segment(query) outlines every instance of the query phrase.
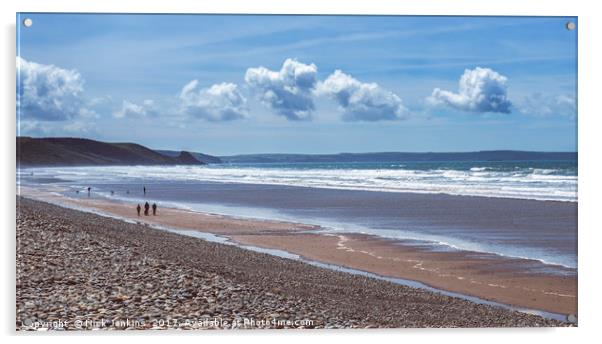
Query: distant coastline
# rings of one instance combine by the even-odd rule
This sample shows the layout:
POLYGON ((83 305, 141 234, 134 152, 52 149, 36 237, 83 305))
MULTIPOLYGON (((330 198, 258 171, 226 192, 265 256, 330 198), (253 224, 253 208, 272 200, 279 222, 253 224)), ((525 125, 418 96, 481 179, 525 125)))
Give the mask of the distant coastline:
POLYGON ((81 166, 140 165, 185 165, 253 163, 323 163, 404 162, 463 161, 484 161, 488 162, 507 161, 578 161, 578 152, 549 152, 506 150, 499 150, 464 152, 385 152, 318 154, 301 154, 271 153, 216 156, 198 152, 154 149, 135 143, 111 143, 82 138, 55 137, 37 138, 19 136, 17 140, 17 165, 21 167, 52 166, 81 166))
POLYGON ((224 163, 288 163, 299 162, 297 163, 316 162, 401 162, 408 161, 417 162, 422 161, 426 162, 431 161, 541 161, 545 160, 552 161, 576 161, 578 156, 578 152, 548 152, 526 151, 504 150, 493 150, 491 151, 457 152, 425 152, 421 153, 413 152, 383 152, 361 153, 317 154, 251 154, 224 156, 219 157, 224 163))

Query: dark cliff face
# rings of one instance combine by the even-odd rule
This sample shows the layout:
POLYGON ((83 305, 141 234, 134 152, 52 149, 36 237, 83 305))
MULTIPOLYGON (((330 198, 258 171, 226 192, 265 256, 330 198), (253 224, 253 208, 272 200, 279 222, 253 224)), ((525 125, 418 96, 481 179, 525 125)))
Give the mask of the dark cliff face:
POLYGON ((18 166, 81 166, 104 165, 165 165, 188 164, 203 164, 188 152, 183 152, 177 157, 166 156, 141 145, 132 143, 111 143, 79 138, 43 138, 17 137, 16 147, 17 146, 16 157, 18 166))
POLYGON ((188 165, 192 165, 203 164, 195 158, 191 153, 186 151, 182 151, 179 156, 178 156, 174 158, 178 163, 179 164, 188 165))

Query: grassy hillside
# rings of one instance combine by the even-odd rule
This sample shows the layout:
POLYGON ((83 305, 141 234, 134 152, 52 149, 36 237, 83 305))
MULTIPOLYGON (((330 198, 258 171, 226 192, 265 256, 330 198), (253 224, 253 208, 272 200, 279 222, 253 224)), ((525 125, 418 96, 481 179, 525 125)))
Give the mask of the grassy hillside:
POLYGON ((17 164, 24 167, 29 166, 74 166, 97 165, 164 165, 187 164, 203 164, 187 152, 182 152, 176 156, 166 156, 141 145, 132 143, 109 143, 80 138, 43 138, 17 137, 17 164))

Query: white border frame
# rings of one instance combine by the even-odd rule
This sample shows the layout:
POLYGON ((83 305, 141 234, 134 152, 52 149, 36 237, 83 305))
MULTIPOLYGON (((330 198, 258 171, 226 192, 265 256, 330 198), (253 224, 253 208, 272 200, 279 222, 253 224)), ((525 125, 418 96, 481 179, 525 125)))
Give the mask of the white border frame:
MULTIPOLYGON (((599 175, 602 168, 597 148, 602 146, 599 133, 601 112, 597 95, 601 61, 600 42, 602 15, 595 7, 595 1, 521 0, 423 0, 407 1, 365 0, 288 2, 272 0, 222 0, 208 3, 179 0, 150 3, 150 1, 122 0, 113 2, 93 0, 76 3, 66 0, 45 1, 41 0, 6 0, 0 3, 2 22, 2 63, 4 79, 0 87, 4 112, 2 127, 3 186, 4 194, 1 198, 0 217, 3 221, 4 247, 2 258, 6 268, 3 276, 0 321, 6 335, 15 335, 14 239, 15 187, 15 12, 85 12, 114 13, 118 12, 147 13, 237 13, 260 14, 328 14, 477 15, 578 16, 579 44, 579 121, 578 125, 579 179, 579 327, 566 329, 525 329, 495 330, 481 329, 413 330, 276 332, 257 331, 197 333, 186 338, 197 342, 201 340, 220 341, 226 340, 245 341, 300 341, 315 340, 317 336, 337 336, 336 340, 366 341, 368 336, 378 336, 378 341, 421 340, 425 339, 449 342, 472 342, 503 343, 514 340, 545 336, 542 340, 553 342, 579 341, 594 337, 600 310, 600 296, 596 294, 600 280, 598 264, 602 262, 597 214, 600 210, 598 195, 600 188, 599 175)), ((43 339, 69 342, 81 339, 71 335, 43 339)), ((104 342, 107 338, 103 336, 88 336, 87 340, 104 342)), ((161 334, 149 340, 160 342, 167 340, 161 334)), ((30 336, 18 336, 28 340, 41 340, 30 336)), ((130 340, 121 334, 120 339, 130 340)))

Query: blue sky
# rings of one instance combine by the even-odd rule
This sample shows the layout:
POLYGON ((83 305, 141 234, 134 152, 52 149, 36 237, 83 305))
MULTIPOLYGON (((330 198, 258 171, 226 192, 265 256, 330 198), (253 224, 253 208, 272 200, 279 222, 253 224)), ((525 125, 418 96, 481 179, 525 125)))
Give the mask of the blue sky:
POLYGON ((396 151, 462 151, 503 149, 576 151, 576 31, 565 30, 565 23, 576 18, 458 17, 415 17, 171 15, 21 14, 18 21, 31 17, 34 25, 18 29, 19 134, 39 136, 77 136, 115 142, 137 142, 153 148, 199 151, 219 155, 262 152, 313 153, 396 151))

